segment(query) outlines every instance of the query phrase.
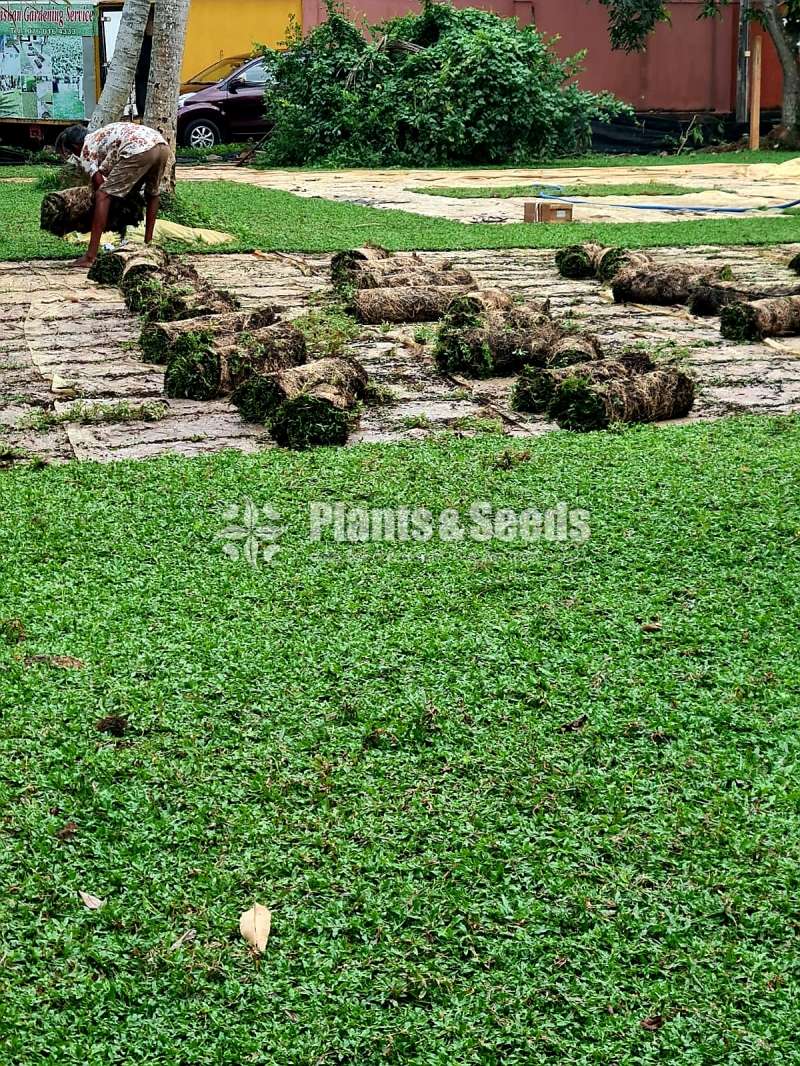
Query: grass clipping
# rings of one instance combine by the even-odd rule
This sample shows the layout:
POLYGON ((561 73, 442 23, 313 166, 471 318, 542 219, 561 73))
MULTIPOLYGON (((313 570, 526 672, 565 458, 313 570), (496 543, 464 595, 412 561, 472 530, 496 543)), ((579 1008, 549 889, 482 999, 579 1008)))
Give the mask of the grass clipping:
POLYGON ((165 392, 168 397, 207 400, 231 395, 254 375, 270 373, 303 364, 306 359, 306 344, 302 333, 289 323, 280 322, 263 328, 237 334, 215 333, 213 327, 185 332, 177 339, 165 372, 165 392))
POLYGON ((737 341, 756 341, 767 337, 800 333, 800 295, 733 303, 721 308, 721 332, 723 337, 737 341))
POLYGON ((694 382, 685 372, 671 368, 634 376, 616 377, 595 385, 587 376, 574 373, 559 385, 548 409, 561 428, 584 431, 608 428, 611 423, 648 423, 684 417, 691 409, 694 399, 694 382))

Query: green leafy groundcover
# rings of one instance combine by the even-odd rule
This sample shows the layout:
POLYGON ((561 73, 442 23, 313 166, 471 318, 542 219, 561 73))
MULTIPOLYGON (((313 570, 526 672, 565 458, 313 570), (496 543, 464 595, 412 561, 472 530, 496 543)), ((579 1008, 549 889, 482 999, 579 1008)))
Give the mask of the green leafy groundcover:
POLYGON ((785 1064, 796 1060, 800 841, 797 686, 800 420, 743 418, 706 425, 510 442, 497 437, 292 453, 14 470, 0 477, 0 618, 21 620, 28 640, 0 646, 0 739, 2 1010, 0 1060, 19 1066, 108 1066, 109 1062, 309 1066, 313 1063, 542 1066, 553 1063, 785 1064), (311 543, 307 536, 309 502, 466 509, 474 499, 518 510, 566 501, 591 513, 591 538, 581 546, 436 541, 421 545, 311 543), (257 570, 221 554, 227 508, 249 499, 280 511, 280 552, 257 570), (273 908, 273 934, 262 961, 253 960, 238 933, 238 916, 256 900, 273 908), (94 728, 103 715, 128 717, 121 739, 94 728), (72 655, 84 667, 61 670, 25 656, 72 655), (78 890, 107 901, 99 912, 84 908, 78 890))
MULTIPOLYGON (((221 181, 179 183, 172 216, 190 224, 199 224, 232 233, 235 240, 224 246, 203 245, 190 249, 197 254, 258 250, 330 252, 359 246, 369 240, 393 250, 457 250, 526 247, 560 247, 592 239, 611 245, 634 247, 769 244, 798 242, 800 234, 796 217, 708 218, 691 222, 570 224, 553 226, 517 224, 468 224, 395 210, 383 210, 221 181)), ((41 232, 38 226, 42 195, 32 183, 0 183, 0 261, 77 257, 81 248, 41 232)), ((171 250, 186 251, 188 246, 176 244, 171 250)))
POLYGON ((423 11, 371 26, 351 21, 329 0, 327 20, 304 36, 299 28, 282 50, 264 50, 272 74, 266 106, 274 127, 263 158, 271 165, 434 165, 450 163, 509 163, 547 154, 567 155, 590 145, 592 119, 607 120, 629 108, 608 93, 595 94, 579 89, 574 80, 582 55, 562 60, 533 25, 520 28, 516 20, 473 8, 460 9, 423 0, 423 11))

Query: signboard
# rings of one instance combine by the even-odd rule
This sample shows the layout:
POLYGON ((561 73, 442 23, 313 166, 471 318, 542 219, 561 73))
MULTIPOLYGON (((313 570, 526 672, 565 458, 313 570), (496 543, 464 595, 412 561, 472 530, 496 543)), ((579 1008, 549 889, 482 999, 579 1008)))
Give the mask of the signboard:
POLYGON ((91 97, 94 86, 94 39, 98 30, 98 8, 92 4, 4 2, 0 0, 0 118, 67 121, 85 119, 87 96, 91 97))

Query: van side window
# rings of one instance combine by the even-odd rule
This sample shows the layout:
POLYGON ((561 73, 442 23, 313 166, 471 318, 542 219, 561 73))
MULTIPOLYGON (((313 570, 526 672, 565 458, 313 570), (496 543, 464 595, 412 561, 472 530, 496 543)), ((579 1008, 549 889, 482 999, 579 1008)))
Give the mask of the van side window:
POLYGON ((241 75, 242 80, 249 86, 262 86, 266 84, 267 80, 265 67, 263 63, 259 62, 245 69, 241 75))

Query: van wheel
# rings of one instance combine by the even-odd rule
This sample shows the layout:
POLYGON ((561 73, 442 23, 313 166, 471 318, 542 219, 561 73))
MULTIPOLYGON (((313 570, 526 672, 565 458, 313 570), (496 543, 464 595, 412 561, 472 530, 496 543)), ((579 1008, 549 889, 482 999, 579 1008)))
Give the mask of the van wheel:
POLYGON ((204 118, 198 118, 188 123, 184 129, 182 139, 184 146, 189 148, 208 149, 220 144, 223 140, 220 128, 211 120, 204 118))

